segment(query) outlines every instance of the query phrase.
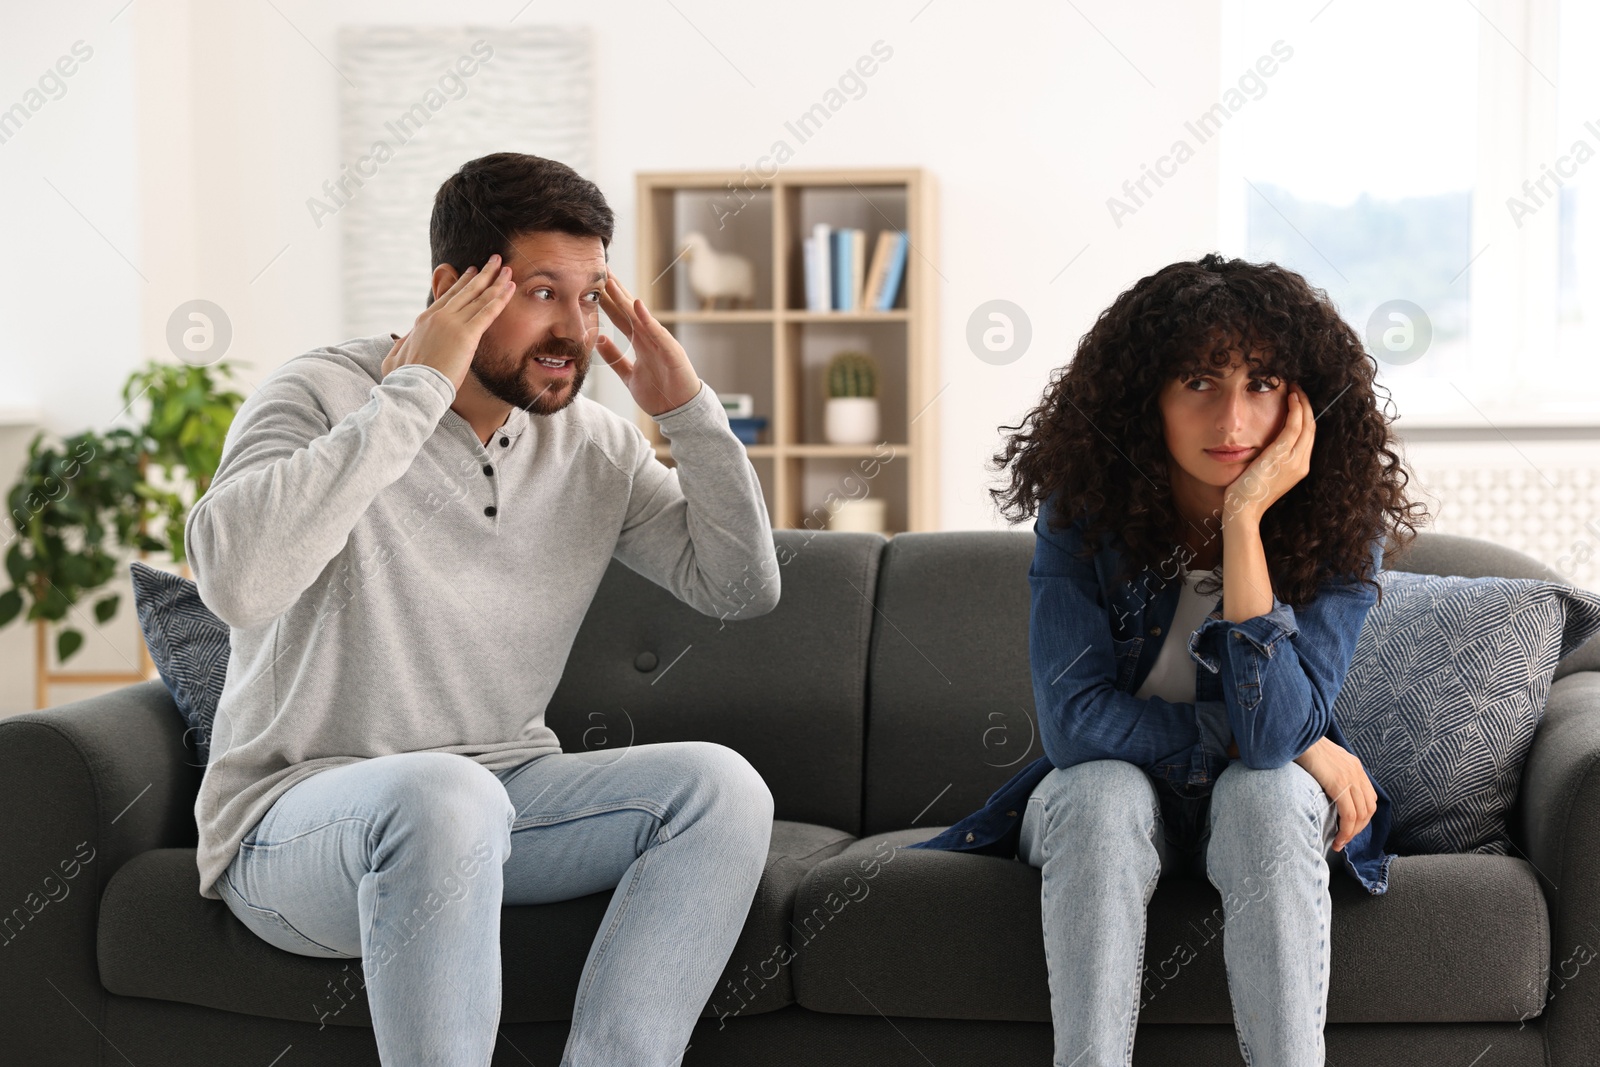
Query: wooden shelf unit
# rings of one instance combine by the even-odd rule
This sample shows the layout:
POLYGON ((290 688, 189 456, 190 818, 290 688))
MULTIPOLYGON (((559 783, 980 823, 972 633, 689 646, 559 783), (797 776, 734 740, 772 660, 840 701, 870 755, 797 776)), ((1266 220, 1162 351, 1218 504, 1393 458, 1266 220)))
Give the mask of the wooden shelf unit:
MULTIPOLYGON (((636 291, 654 315, 677 335, 699 374, 718 394, 749 393, 755 397, 755 414, 770 420, 749 455, 762 483, 774 528, 826 528, 830 499, 879 498, 888 502, 887 533, 938 529, 938 408, 936 188, 931 174, 919 168, 783 170, 765 182, 747 172, 649 172, 637 174, 639 233, 636 291), (805 308, 802 241, 817 222, 864 229, 869 266, 880 230, 905 230, 909 243, 903 279, 893 307, 883 311, 810 311, 805 308), (880 442, 875 445, 827 444, 822 432, 826 361, 844 348, 870 351, 879 366, 880 442), (674 259, 692 230, 704 234, 717 252, 736 252, 752 260, 757 292, 750 308, 701 310, 687 284, 687 264, 674 259)), ((665 464, 673 461, 653 419, 641 410, 637 420, 665 464)))

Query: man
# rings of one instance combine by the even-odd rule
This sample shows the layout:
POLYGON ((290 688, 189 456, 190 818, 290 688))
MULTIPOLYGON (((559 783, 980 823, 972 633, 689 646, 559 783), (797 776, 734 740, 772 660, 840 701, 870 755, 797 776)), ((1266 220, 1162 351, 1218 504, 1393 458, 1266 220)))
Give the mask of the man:
POLYGON ((708 615, 746 617, 772 610, 780 596, 774 544, 758 479, 714 391, 699 380, 678 342, 606 269, 614 216, 597 188, 558 161, 502 152, 468 162, 439 189, 431 218, 432 301, 403 338, 356 338, 294 358, 267 377, 238 412, 211 488, 191 511, 184 537, 203 601, 231 627, 230 662, 196 810, 201 895, 222 900, 256 935, 288 952, 360 959, 383 1064, 487 1064, 501 1009, 499 909, 616 889, 582 973, 564 1065, 676 1064, 741 930, 768 852, 773 800, 762 779, 737 752, 701 741, 565 754, 543 715, 594 592, 613 556, 708 615), (594 345, 670 441, 677 470, 666 469, 635 425, 579 393, 594 345), (598 332, 601 307, 632 345, 632 358, 598 332))

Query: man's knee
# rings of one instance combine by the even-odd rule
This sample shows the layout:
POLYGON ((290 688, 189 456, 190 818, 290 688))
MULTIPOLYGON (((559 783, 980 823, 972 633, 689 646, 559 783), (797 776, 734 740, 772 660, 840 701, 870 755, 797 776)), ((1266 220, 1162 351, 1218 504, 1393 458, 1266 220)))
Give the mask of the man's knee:
POLYGON ((406 818, 414 827, 424 832, 433 831, 445 840, 460 840, 470 835, 495 838, 503 861, 505 849, 509 848, 509 833, 516 811, 502 782, 482 764, 458 753, 410 752, 380 758, 395 761, 373 795, 383 811, 406 818))
POLYGON ((719 807, 744 811, 757 822, 770 823, 773 817, 774 801, 769 786, 760 774, 741 753, 725 745, 706 741, 689 741, 680 743, 680 755, 689 785, 719 807))

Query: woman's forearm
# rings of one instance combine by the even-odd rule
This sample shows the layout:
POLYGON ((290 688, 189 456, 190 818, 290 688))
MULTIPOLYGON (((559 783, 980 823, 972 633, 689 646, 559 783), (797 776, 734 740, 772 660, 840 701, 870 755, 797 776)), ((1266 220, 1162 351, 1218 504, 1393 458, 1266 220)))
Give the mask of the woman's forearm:
MULTIPOLYGON (((1259 526, 1259 519, 1251 513, 1240 511, 1224 527, 1223 565, 1224 595, 1223 615, 1227 621, 1236 623, 1271 612, 1273 604, 1271 582, 1259 526)), ((1229 758, 1241 758, 1236 740, 1230 741, 1229 758)))
POLYGON ((1269 613, 1273 606, 1273 592, 1258 520, 1252 513, 1241 512, 1229 520, 1223 529, 1223 618, 1235 623, 1269 613))

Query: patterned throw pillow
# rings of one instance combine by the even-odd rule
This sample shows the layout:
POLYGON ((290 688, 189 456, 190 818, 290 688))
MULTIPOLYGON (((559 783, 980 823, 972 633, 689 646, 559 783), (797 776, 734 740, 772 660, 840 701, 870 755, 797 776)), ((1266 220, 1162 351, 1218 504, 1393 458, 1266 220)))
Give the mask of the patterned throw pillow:
POLYGON ((194 581, 135 560, 130 565, 137 617, 150 655, 189 729, 185 736, 194 740, 202 765, 209 763, 209 744, 216 707, 223 688, 230 648, 230 628, 203 604, 194 581))
POLYGON ((1534 579, 1476 578, 1384 571, 1378 577, 1384 592, 1365 620, 1350 668, 1333 708, 1352 750, 1395 802, 1389 849, 1399 854, 1512 853, 1508 815, 1517 797, 1523 764, 1546 705, 1557 661, 1600 631, 1600 594, 1566 585, 1534 579))

